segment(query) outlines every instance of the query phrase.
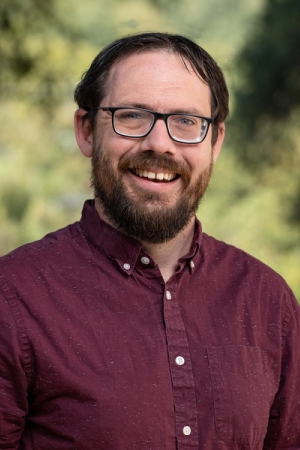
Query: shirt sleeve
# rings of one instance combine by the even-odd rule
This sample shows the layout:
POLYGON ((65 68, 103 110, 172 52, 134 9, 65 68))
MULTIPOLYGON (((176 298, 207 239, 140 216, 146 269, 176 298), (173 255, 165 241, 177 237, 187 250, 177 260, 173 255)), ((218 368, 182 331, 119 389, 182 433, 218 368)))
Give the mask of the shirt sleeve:
POLYGON ((27 395, 27 378, 25 373, 26 359, 24 355, 26 348, 27 335, 23 326, 21 314, 17 301, 17 297, 2 277, 0 277, 0 379, 0 449, 18 449, 20 440, 24 429, 26 415, 28 410, 27 395))
POLYGON ((300 448, 300 309, 298 304, 292 293, 286 295, 287 308, 283 322, 282 351, 280 384, 271 409, 268 430, 264 445, 264 450, 294 450, 300 448))

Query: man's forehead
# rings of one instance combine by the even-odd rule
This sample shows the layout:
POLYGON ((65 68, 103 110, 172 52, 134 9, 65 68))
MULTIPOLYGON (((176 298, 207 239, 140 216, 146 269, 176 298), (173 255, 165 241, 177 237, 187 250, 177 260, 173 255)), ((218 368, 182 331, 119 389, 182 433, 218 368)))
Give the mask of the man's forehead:
POLYGON ((132 64, 141 62, 141 70, 142 68, 142 62, 149 60, 150 64, 156 57, 163 57, 165 61, 166 69, 169 68, 170 71, 170 62, 171 60, 175 61, 176 60, 179 65, 190 73, 198 76, 202 80, 201 76, 199 74, 195 69, 191 62, 187 58, 181 54, 167 49, 155 49, 151 50, 147 49, 118 58, 116 62, 112 66, 110 70, 109 75, 115 73, 121 66, 123 71, 129 70, 132 64))
POLYGON ((191 83, 190 76, 202 84, 207 84, 188 59, 178 53, 162 49, 154 49, 132 54, 123 57, 117 60, 111 68, 107 78, 106 88, 108 89, 117 82, 123 84, 130 85, 130 81, 143 81, 145 76, 149 82, 149 77, 153 79, 153 83, 157 85, 170 82, 172 78, 179 80, 179 75, 182 82, 184 78, 186 83, 191 83))

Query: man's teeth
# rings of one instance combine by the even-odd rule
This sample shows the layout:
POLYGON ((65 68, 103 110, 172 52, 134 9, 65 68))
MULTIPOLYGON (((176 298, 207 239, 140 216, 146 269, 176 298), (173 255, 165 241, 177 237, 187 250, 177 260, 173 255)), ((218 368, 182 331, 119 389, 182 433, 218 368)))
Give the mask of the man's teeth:
POLYGON ((134 171, 137 176, 152 179, 156 179, 160 181, 164 180, 169 181, 173 180, 176 176, 176 174, 166 173, 161 172, 159 173, 155 173, 153 172, 140 169, 135 169, 134 171))

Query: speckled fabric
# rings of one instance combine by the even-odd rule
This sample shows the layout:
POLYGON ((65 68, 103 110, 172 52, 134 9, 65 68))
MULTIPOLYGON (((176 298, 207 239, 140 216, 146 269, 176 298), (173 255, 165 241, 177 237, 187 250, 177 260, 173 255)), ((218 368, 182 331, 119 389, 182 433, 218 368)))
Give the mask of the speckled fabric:
POLYGON ((67 450, 182 449, 300 449, 300 354, 299 307, 292 293, 280 276, 254 258, 203 233, 197 220, 194 240, 190 253, 179 260, 177 271, 166 284, 157 266, 136 241, 127 237, 100 220, 90 200, 84 207, 81 221, 49 235, 37 242, 25 246, 0 259, 0 449, 67 450))

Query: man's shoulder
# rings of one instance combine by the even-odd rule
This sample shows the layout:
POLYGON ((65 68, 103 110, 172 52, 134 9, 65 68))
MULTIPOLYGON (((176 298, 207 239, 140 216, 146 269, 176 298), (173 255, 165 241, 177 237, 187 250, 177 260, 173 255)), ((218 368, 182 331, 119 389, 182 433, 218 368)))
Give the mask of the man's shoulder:
POLYGON ((209 285, 213 282, 218 292, 226 292, 229 297, 235 295, 239 298, 243 297, 245 301, 253 307, 254 304, 267 305, 271 308, 282 308, 290 314, 300 314, 299 304, 293 292, 282 276, 266 264, 244 251, 230 244, 228 244, 204 233, 203 232, 201 248, 202 272, 209 285))
POLYGON ((50 261, 59 260, 64 256, 66 256, 74 244, 78 236, 82 233, 80 223, 76 221, 75 223, 50 233, 46 235, 41 239, 21 246, 0 258, 0 274, 23 271, 35 267, 42 267, 50 261))
POLYGON ((245 281, 256 282, 257 285, 264 281, 270 283, 276 282, 277 287, 279 285, 283 288, 288 287, 282 276, 265 263, 241 249, 217 239, 203 232, 202 243, 201 247, 204 259, 211 270, 218 270, 230 278, 235 277, 242 277, 245 281))

